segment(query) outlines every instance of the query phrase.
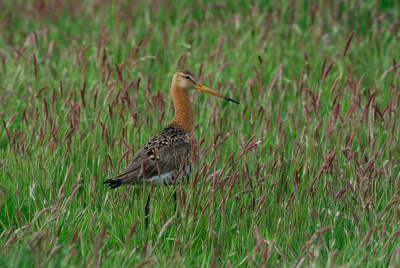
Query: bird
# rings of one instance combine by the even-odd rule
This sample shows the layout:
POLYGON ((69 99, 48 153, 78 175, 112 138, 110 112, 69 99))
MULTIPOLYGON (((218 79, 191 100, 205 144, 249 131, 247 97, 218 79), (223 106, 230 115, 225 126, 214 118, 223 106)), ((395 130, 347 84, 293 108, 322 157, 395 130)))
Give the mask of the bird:
MULTIPOLYGON (((192 103, 190 97, 190 90, 195 89, 205 92, 229 101, 239 104, 239 102, 223 95, 202 85, 197 78, 191 71, 185 70, 178 70, 174 75, 172 80, 170 92, 172 97, 175 113, 172 121, 164 126, 161 131, 146 141, 138 150, 126 168, 119 174, 104 181, 110 189, 114 189, 122 185, 140 185, 153 183, 153 186, 170 186, 179 184, 185 178, 189 175, 194 168, 198 159, 199 142, 196 137, 194 129, 194 112, 192 103)), ((147 230, 148 224, 150 194, 149 192, 145 206, 145 225, 147 230)), ((176 191, 174 197, 176 210, 176 191)))

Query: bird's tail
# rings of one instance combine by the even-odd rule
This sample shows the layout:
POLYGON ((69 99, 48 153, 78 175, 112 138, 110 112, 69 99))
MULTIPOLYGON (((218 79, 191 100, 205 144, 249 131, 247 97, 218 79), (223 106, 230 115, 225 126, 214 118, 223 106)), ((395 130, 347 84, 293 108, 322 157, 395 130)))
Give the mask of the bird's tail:
POLYGON ((118 187, 123 184, 121 179, 111 178, 107 180, 102 183, 107 184, 108 184, 107 186, 111 189, 117 188, 118 187))

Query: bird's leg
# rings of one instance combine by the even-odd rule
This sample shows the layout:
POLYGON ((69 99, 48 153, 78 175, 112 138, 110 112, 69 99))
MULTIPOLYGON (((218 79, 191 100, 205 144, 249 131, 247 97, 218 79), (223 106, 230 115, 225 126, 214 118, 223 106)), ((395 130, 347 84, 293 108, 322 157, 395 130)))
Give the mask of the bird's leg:
POLYGON ((175 188, 173 199, 174 197, 174 211, 177 211, 177 192, 175 188))
POLYGON ((144 210, 145 210, 145 227, 146 231, 148 229, 149 221, 149 215, 150 209, 149 204, 150 200, 151 192, 149 192, 148 195, 144 210))

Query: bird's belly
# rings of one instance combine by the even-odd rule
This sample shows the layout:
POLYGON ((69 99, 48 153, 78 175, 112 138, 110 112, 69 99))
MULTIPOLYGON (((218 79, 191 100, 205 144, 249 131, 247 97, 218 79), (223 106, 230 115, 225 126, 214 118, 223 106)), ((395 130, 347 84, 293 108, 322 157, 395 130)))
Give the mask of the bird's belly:
POLYGON ((153 183, 154 186, 170 186, 174 184, 178 184, 182 182, 182 180, 185 176, 191 172, 191 168, 190 166, 186 166, 185 170, 180 172, 174 171, 173 171, 148 178, 146 181, 148 183, 153 183))

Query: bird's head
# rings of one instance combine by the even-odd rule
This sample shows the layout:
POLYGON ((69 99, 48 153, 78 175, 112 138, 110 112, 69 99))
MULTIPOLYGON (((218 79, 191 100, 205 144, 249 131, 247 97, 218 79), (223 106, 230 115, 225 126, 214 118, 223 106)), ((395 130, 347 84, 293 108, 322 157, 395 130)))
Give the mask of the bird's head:
POLYGON ((187 70, 180 70, 175 73, 172 83, 173 88, 174 86, 180 89, 180 90, 184 90, 197 89, 211 94, 224 99, 228 100, 237 104, 239 104, 239 102, 232 99, 223 95, 204 86, 200 83, 195 75, 191 72, 187 70))

